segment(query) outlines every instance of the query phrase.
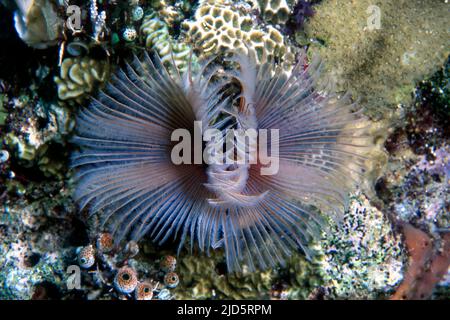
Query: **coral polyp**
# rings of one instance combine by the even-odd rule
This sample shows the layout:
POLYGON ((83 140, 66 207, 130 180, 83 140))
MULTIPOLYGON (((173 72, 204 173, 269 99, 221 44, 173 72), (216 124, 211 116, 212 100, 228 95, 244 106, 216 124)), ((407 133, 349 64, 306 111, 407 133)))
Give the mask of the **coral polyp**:
POLYGON ((138 284, 135 290, 135 299, 138 300, 151 300, 153 297, 153 292, 154 288, 153 285, 147 282, 142 282, 138 284))
POLYGON ((128 294, 134 291, 138 284, 138 280, 137 275, 135 270, 129 267, 121 267, 123 268, 119 269, 114 279, 114 285, 117 291, 121 293, 128 294))

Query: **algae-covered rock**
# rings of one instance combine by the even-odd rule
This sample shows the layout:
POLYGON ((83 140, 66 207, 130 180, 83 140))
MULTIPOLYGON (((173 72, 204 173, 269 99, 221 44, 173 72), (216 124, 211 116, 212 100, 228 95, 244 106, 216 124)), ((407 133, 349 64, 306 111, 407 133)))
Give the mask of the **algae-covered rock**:
POLYGON ((390 221, 383 213, 371 205, 365 195, 355 195, 350 200, 350 208, 345 214, 340 224, 332 223, 330 229, 326 232, 324 240, 321 244, 324 252, 324 257, 321 262, 324 275, 325 287, 329 290, 328 298, 339 299, 372 299, 389 294, 402 279, 402 270, 404 262, 404 254, 401 244, 400 236, 393 233, 390 221))
POLYGON ((220 4, 212 4, 205 2, 196 10, 194 19, 187 21, 183 21, 182 26, 185 32, 185 37, 202 56, 206 57, 217 54, 239 52, 246 54, 250 49, 257 53, 258 62, 267 59, 277 59, 291 64, 294 59, 293 49, 290 47, 282 33, 271 25, 264 25, 258 24, 255 18, 251 13, 251 7, 220 4))
POLYGON ((306 31, 309 37, 319 40, 324 45, 314 45, 324 59, 329 71, 336 76, 338 90, 351 90, 366 108, 367 114, 378 118, 401 103, 406 104, 411 102, 415 82, 431 74, 442 65, 450 52, 449 40, 450 20, 448 16, 448 2, 439 0, 402 0, 398 1, 380 0, 341 1, 335 0, 324 0, 314 8, 316 13, 306 25, 306 31))
POLYGON ((5 144, 9 149, 13 155, 17 163, 24 167, 29 168, 37 166, 42 173, 47 176, 57 176, 63 178, 67 170, 65 158, 68 150, 63 148, 66 144, 66 139, 74 127, 74 119, 68 108, 54 103, 50 103, 40 100, 36 101, 36 97, 32 95, 23 94, 18 97, 13 98, 15 110, 11 117, 14 124, 9 132, 6 132, 4 138, 5 144))

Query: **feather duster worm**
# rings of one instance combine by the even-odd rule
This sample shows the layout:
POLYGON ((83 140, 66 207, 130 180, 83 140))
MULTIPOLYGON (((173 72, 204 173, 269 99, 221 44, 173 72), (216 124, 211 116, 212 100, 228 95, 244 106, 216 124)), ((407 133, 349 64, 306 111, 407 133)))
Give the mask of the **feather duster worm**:
MULTIPOLYGON (((354 112, 348 95, 341 98, 325 93, 331 89, 319 84, 321 62, 317 59, 307 68, 303 67, 305 60, 301 59, 289 76, 279 67, 270 62, 257 66, 254 59, 237 55, 230 59, 238 68, 229 72, 224 82, 212 80, 217 70, 210 61, 202 64, 201 69, 193 73, 192 66, 182 78, 179 74, 172 77, 157 57, 151 58, 146 54, 142 61, 136 58, 125 70, 117 73, 104 91, 94 98, 88 108, 82 109, 78 117, 78 133, 75 141, 81 148, 73 157, 73 166, 78 168, 76 178, 78 183, 75 196, 81 208, 88 207, 91 214, 98 213, 103 223, 108 225, 118 242, 128 235, 135 240, 148 233, 159 244, 172 237, 178 240, 180 249, 189 237, 191 251, 196 243, 201 252, 222 247, 225 252, 228 271, 241 271, 244 264, 253 270, 283 263, 292 252, 300 249, 310 256, 308 245, 326 225, 312 205, 319 208, 329 216, 338 218, 344 209, 346 193, 354 178, 361 174, 365 159, 362 155, 363 144, 357 141, 364 138, 360 127, 359 112, 354 112), (171 134, 176 129, 194 130, 194 121, 202 121, 204 126, 224 130, 230 126, 240 129, 279 129, 279 140, 268 147, 278 150, 279 170, 275 175, 262 175, 260 169, 264 166, 259 159, 253 164, 174 165, 170 158, 172 146, 171 134), (231 81, 238 84, 241 89, 239 96, 232 98, 223 87, 231 81)), ((225 153, 225 157, 249 156, 245 151, 229 154, 225 153)))

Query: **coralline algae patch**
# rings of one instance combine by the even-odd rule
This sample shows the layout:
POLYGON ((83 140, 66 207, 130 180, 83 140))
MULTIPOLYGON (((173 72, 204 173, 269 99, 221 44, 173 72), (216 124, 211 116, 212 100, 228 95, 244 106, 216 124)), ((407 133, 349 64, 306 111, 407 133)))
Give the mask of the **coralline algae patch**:
POLYGON ((448 44, 450 25, 448 17, 448 4, 444 1, 405 0, 397 1, 382 0, 374 1, 370 0, 348 1, 329 0, 323 1, 315 7, 316 13, 305 26, 308 37, 324 44, 313 43, 313 45, 325 60, 328 70, 335 75, 338 90, 350 90, 365 106, 368 114, 377 118, 388 115, 387 111, 392 111, 399 103, 410 104, 415 82, 431 74, 443 64, 450 52, 450 48, 448 44))

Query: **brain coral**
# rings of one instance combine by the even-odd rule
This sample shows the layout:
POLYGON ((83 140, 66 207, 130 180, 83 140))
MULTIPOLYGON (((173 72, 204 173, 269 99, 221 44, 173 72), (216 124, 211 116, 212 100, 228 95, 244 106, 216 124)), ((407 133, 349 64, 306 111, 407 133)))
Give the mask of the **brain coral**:
POLYGON ((274 23, 282 24, 287 22, 288 19, 291 12, 290 4, 287 2, 292 2, 294 1, 280 0, 258 0, 260 10, 265 20, 274 23))
POLYGON ((59 99, 70 102, 82 103, 84 99, 106 80, 109 68, 108 64, 104 61, 99 61, 86 57, 82 58, 68 58, 64 59, 61 65, 59 76, 55 76, 54 80, 57 85, 59 99))
POLYGON ((247 53, 249 48, 256 51, 259 63, 263 61, 265 54, 267 59, 278 58, 290 63, 293 59, 292 49, 286 43, 285 39, 281 33, 273 27, 268 25, 263 28, 255 25, 255 20, 244 7, 235 7, 228 5, 212 5, 205 2, 197 9, 194 20, 183 22, 182 26, 185 30, 187 40, 192 42, 195 49, 200 50, 204 56, 232 51, 236 52, 247 53))

